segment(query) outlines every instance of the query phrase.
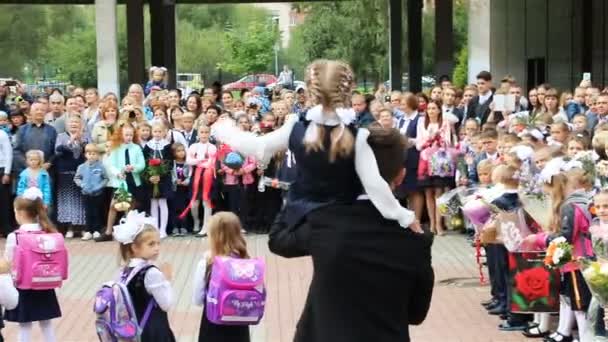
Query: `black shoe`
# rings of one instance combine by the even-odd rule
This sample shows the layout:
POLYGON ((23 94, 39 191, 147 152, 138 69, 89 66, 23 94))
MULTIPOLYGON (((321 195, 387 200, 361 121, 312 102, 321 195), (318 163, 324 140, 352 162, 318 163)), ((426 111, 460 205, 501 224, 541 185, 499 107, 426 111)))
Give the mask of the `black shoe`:
POLYGON ((565 336, 559 333, 560 332, 556 332, 552 334, 545 337, 544 337, 543 341, 546 342, 571 342, 573 341, 573 337, 571 336, 565 336))
POLYGON ((504 321, 508 320, 509 316, 508 313, 504 313, 506 314, 502 314, 498 317, 502 320, 506 320, 504 321))
POLYGON ((493 315, 499 315, 506 314, 507 312, 505 308, 501 306, 499 306, 489 310, 488 309, 488 314, 493 315))
POLYGON ((498 326, 499 330, 504 331, 523 331, 527 329, 528 327, 527 323, 523 322, 511 322, 507 320, 506 321, 502 323, 498 326))
POLYGON ((482 302, 481 303, 482 306, 487 308, 489 306, 497 302, 497 300, 493 298, 482 302))
POLYGON ((497 307, 502 306, 500 302, 501 301, 494 301, 494 302, 487 306, 484 307, 488 310, 491 310, 497 307))
POLYGON ((112 241, 113 239, 112 235, 108 234, 103 234, 93 240, 96 242, 105 242, 112 241))
POLYGON ((541 332, 537 325, 532 327, 529 327, 522 332, 523 335, 528 338, 543 338, 549 335, 550 331, 541 332))

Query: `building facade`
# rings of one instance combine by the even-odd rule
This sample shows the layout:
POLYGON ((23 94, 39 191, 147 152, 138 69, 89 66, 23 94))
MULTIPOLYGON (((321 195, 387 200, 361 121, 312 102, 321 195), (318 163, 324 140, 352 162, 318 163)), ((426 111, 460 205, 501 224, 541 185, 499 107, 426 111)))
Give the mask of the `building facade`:
POLYGON ((581 82, 584 73, 590 73, 593 84, 603 87, 608 84, 608 1, 602 0, 469 0, 469 81, 474 83, 476 74, 482 70, 489 70, 497 79, 508 74, 516 78, 519 83, 528 89, 542 83, 548 83, 560 89, 572 89, 581 82))

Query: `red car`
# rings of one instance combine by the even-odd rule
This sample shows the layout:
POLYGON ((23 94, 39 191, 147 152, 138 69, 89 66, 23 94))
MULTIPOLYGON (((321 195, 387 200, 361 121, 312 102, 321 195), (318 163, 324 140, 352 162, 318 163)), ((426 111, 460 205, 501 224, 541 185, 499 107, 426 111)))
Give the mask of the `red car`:
POLYGON ((277 81, 277 79, 274 75, 270 74, 252 74, 246 76, 235 82, 230 83, 223 86, 223 89, 229 91, 239 91, 243 89, 252 89, 257 86, 263 83, 263 84, 268 85, 277 81))

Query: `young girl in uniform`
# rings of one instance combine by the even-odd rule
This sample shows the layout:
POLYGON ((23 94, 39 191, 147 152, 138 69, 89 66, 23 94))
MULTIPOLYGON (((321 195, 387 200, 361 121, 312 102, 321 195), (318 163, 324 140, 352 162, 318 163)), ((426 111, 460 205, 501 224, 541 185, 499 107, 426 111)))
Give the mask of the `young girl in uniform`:
POLYGON ((145 217, 146 214, 131 210, 122 224, 114 227, 114 237, 120 244, 120 253, 124 266, 120 273, 125 279, 129 279, 127 286, 139 323, 149 304, 153 306, 149 318, 142 330, 140 342, 174 342, 175 338, 169 324, 167 313, 174 301, 173 291, 170 282, 172 273, 169 265, 162 265, 160 269, 152 263, 158 258, 160 251, 160 234, 154 224, 155 219, 145 217))
MULTIPOLYGON (((594 175, 577 165, 565 162, 562 158, 557 158, 548 162, 542 172, 540 178, 545 183, 547 191, 551 197, 553 209, 551 226, 553 230, 550 234, 544 233, 534 234, 527 237, 526 241, 534 244, 541 249, 545 249, 554 238, 563 237, 574 247, 573 252, 573 258, 593 256, 593 250, 584 250, 585 243, 584 239, 589 239, 589 227, 578 227, 579 231, 575 233, 575 210, 581 210, 591 224, 591 217, 588 210, 591 200, 585 188, 594 183, 594 175), (578 246, 584 246, 580 250, 578 246)), ((575 320, 578 326, 579 332, 587 332, 586 314, 591 298, 591 294, 583 278, 577 263, 569 263, 560 269, 562 278, 562 283, 560 291, 560 320, 556 332, 546 337, 545 341, 553 342, 572 341, 572 327, 575 320)), ((581 341, 585 342, 589 341, 581 335, 581 341)))
POLYGON ((293 227, 303 222, 308 213, 315 209, 331 204, 341 203, 348 204, 353 203, 364 191, 384 217, 398 221, 403 228, 411 226, 416 230, 421 231, 412 212, 400 206, 386 181, 382 179, 378 170, 375 157, 367 141, 369 130, 355 128, 356 114, 350 107, 350 100, 355 83, 351 67, 342 62, 326 60, 319 60, 311 64, 306 71, 307 90, 313 107, 307 111, 304 121, 298 122, 297 117, 291 115, 282 127, 274 132, 259 137, 239 130, 228 119, 221 125, 215 124, 216 137, 239 152, 256 157, 258 164, 267 165, 272 156, 279 151, 288 149, 293 152, 298 166, 298 172, 295 182, 291 185, 285 208, 286 227, 293 227))
MULTIPOLYGON (((239 219, 235 214, 228 212, 220 212, 212 216, 209 222, 208 229, 210 250, 206 252, 194 270, 193 287, 193 301, 195 305, 202 306, 205 304, 206 292, 210 278, 211 268, 215 256, 228 256, 242 258, 249 258, 247 250, 246 242, 241 232, 242 228, 239 219)), ((248 326, 217 325, 207 320, 205 308, 202 315, 199 333, 199 342, 250 342, 249 330, 248 326)))
MULTIPOLYGON (((133 196, 132 208, 134 207, 143 211, 147 211, 149 204, 144 194, 142 194, 142 186, 141 174, 144 170, 146 165, 144 156, 141 148, 138 144, 139 140, 134 127, 127 122, 119 122, 112 137, 110 149, 104 163, 109 180, 108 186, 115 189, 124 188, 133 196)), ((112 228, 117 215, 113 200, 110 206, 105 234, 96 239, 97 242, 112 241, 112 228)))
POLYGON ((191 189, 190 185, 192 172, 192 167, 186 163, 186 148, 183 144, 177 143, 173 143, 172 148, 174 158, 172 171, 172 175, 174 190, 174 195, 173 199, 175 212, 174 213, 173 235, 185 235, 192 232, 192 225, 187 222, 187 218, 181 219, 179 216, 188 206, 191 195, 191 189))
MULTIPOLYGON (((167 170, 166 174, 159 176, 152 176, 147 179, 149 183, 147 190, 147 194, 150 199, 151 216, 157 220, 156 226, 159 226, 161 240, 167 236, 166 230, 169 216, 167 200, 172 198, 172 180, 170 170, 167 170), (158 193, 154 193, 155 186, 158 190, 158 193)), ((167 134, 167 129, 165 125, 162 121, 154 121, 152 124, 152 139, 145 144, 143 152, 147 165, 151 159, 159 159, 168 169, 172 163, 173 155, 171 146, 165 138, 167 134)))
MULTIPOLYGON (((15 308, 4 313, 7 321, 19 323, 19 342, 31 342, 32 322, 39 322, 43 337, 45 342, 56 342, 51 320, 62 316, 55 290, 26 290, 18 289, 19 295, 19 302, 15 308)), ((21 231, 42 231, 46 233, 56 233, 56 229, 50 221, 43 204, 43 195, 39 188, 30 187, 17 197, 14 203, 15 217, 21 231)), ((13 261, 15 249, 17 245, 17 238, 15 233, 10 233, 7 238, 4 256, 9 262, 13 261)))
POLYGON ((211 132, 210 127, 204 124, 199 127, 199 142, 192 145, 188 148, 186 163, 191 166, 196 168, 194 175, 192 179, 193 193, 190 205, 180 216, 184 216, 188 209, 192 209, 192 215, 194 222, 194 232, 198 232, 202 236, 207 236, 207 225, 212 213, 213 206, 210 199, 211 186, 215 177, 215 169, 217 149, 209 140, 211 132), (198 207, 202 197, 204 211, 203 215, 203 224, 201 229, 198 207))

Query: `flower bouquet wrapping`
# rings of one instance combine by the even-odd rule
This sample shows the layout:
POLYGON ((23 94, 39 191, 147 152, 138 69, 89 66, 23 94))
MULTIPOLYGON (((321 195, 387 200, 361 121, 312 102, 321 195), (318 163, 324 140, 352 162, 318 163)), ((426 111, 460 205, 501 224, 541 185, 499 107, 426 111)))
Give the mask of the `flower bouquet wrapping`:
POLYGON ((509 285, 511 288, 510 307, 512 312, 522 313, 545 312, 557 312, 559 308, 560 275, 559 270, 546 268, 544 264, 544 258, 545 254, 542 252, 516 252, 514 253, 509 253, 509 285))
POLYGON ((608 259, 599 259, 595 261, 587 259, 582 259, 578 262, 582 265, 582 274, 592 294, 598 301, 602 307, 606 307, 608 304, 608 259))
POLYGON ((452 190, 445 193, 439 197, 436 201, 437 208, 440 214, 445 217, 450 217, 458 214, 462 205, 458 193, 462 191, 462 188, 456 188, 452 190))
POLYGON ((549 246, 547 247, 546 254, 544 261, 545 266, 551 269, 559 268, 565 265, 573 260, 573 254, 572 245, 566 241, 565 237, 558 237, 550 242, 549 246))
POLYGON ((524 244, 525 238, 532 233, 528 226, 523 209, 518 209, 518 210, 507 212, 501 212, 496 215, 496 219, 498 227, 498 233, 497 240, 501 241, 505 246, 506 249, 511 252, 522 251, 532 252, 534 249, 524 244))
MULTIPOLYGON (((149 159, 143 174, 148 179, 156 176, 161 177, 168 174, 169 170, 166 164, 162 159, 156 158, 149 159)), ((153 183, 153 195, 152 193, 153 198, 158 198, 160 195, 159 183, 153 183)))
POLYGON ((116 190, 113 196, 114 209, 120 212, 125 212, 130 209, 133 198, 126 188, 126 186, 122 186, 116 190))

